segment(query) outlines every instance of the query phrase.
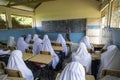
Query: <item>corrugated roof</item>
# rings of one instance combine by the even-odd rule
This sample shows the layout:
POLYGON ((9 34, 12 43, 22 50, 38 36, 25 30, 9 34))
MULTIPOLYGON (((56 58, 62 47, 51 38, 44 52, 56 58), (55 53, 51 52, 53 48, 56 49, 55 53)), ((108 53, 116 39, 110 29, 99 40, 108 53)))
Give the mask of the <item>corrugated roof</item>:
POLYGON ((41 3, 49 1, 55 1, 53 0, 0 0, 0 5, 8 7, 11 7, 24 10, 30 11, 34 11, 34 9, 38 7, 41 3))

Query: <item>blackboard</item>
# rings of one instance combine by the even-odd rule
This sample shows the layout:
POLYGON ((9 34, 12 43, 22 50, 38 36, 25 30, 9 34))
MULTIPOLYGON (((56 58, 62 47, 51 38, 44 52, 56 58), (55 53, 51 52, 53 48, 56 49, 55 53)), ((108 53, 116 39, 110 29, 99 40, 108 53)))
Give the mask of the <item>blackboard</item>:
POLYGON ((86 19, 70 19, 68 20, 57 20, 53 21, 55 20, 49 21, 42 21, 42 30, 45 32, 66 32, 66 27, 69 27, 71 33, 72 32, 79 32, 87 30, 86 29, 86 19))

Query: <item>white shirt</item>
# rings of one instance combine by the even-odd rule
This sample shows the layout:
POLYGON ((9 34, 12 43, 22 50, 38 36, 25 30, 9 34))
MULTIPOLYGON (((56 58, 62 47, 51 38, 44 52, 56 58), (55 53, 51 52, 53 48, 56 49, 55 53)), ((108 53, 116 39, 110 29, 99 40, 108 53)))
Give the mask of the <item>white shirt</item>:
POLYGON ((7 43, 7 46, 15 46, 16 44, 16 43, 13 36, 10 36, 7 43))

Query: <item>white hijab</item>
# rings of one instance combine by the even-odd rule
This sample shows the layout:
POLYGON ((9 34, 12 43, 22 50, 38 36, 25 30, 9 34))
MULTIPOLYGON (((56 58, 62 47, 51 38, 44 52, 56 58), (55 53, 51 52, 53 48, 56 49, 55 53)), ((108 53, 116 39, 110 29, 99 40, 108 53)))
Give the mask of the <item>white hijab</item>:
POLYGON ((119 65, 120 57, 120 52, 118 48, 116 47, 118 46, 112 45, 110 46, 108 46, 107 51, 103 53, 102 53, 101 57, 101 61, 100 66, 98 73, 98 79, 99 79, 101 75, 101 71, 104 69, 111 69, 120 70, 120 63, 119 65))
POLYGON ((90 53, 88 53, 87 49, 84 43, 82 42, 81 42, 79 47, 77 51, 77 52, 72 54, 72 60, 75 61, 73 60, 79 61, 82 65, 86 67, 86 72, 90 74, 91 74, 91 63, 92 59, 90 53))
POLYGON ((30 45, 25 42, 23 37, 20 37, 18 40, 17 45, 17 49, 23 51, 21 52, 25 52, 25 48, 26 50, 29 46, 30 45))
POLYGON ((33 53, 38 54, 40 53, 40 49, 42 45, 41 42, 42 44, 42 40, 40 38, 36 38, 33 45, 33 51, 32 49, 33 53))
POLYGON ((10 53, 10 50, 4 51, 5 50, 0 50, 0 55, 2 55, 10 53))
POLYGON ((16 43, 13 36, 10 36, 7 43, 7 47, 10 46, 15 46, 16 44, 16 43))
POLYGON ((36 34, 34 34, 33 39, 34 42, 36 38, 38 38, 40 37, 36 34))
POLYGON ((53 57, 54 55, 54 58, 52 62, 52 66, 55 70, 57 63, 58 65, 59 59, 59 58, 56 53, 55 53, 53 49, 50 41, 47 35, 44 35, 43 43, 42 44, 41 51, 49 51, 50 52, 53 57))
POLYGON ((66 57, 68 52, 67 49, 67 47, 66 42, 62 35, 60 34, 58 34, 58 37, 56 41, 57 43, 61 43, 63 48, 64 48, 63 51, 64 52, 65 52, 66 57))
POLYGON ((93 48, 93 47, 90 43, 89 37, 87 36, 86 36, 80 41, 83 42, 84 42, 87 48, 93 48))
POLYGON ((31 34, 28 34, 28 35, 25 40, 27 44, 28 43, 30 42, 32 38, 31 34))
POLYGON ((14 50, 11 54, 9 58, 7 68, 21 71, 22 75, 25 79, 26 80, 34 80, 34 78, 31 70, 27 67, 22 58, 22 52, 18 50, 14 50))
POLYGON ((85 80, 85 70, 83 66, 78 62, 72 62, 68 64, 67 65, 62 72, 58 80, 85 80))

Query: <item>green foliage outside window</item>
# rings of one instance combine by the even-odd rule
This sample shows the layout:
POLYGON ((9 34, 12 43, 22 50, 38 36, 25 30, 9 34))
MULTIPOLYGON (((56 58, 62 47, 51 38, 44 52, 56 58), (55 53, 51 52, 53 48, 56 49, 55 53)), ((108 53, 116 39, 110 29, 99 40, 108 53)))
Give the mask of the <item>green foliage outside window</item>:
POLYGON ((15 15, 11 15, 12 19, 12 27, 15 28, 31 28, 32 26, 33 19, 30 17, 19 16, 15 15))

